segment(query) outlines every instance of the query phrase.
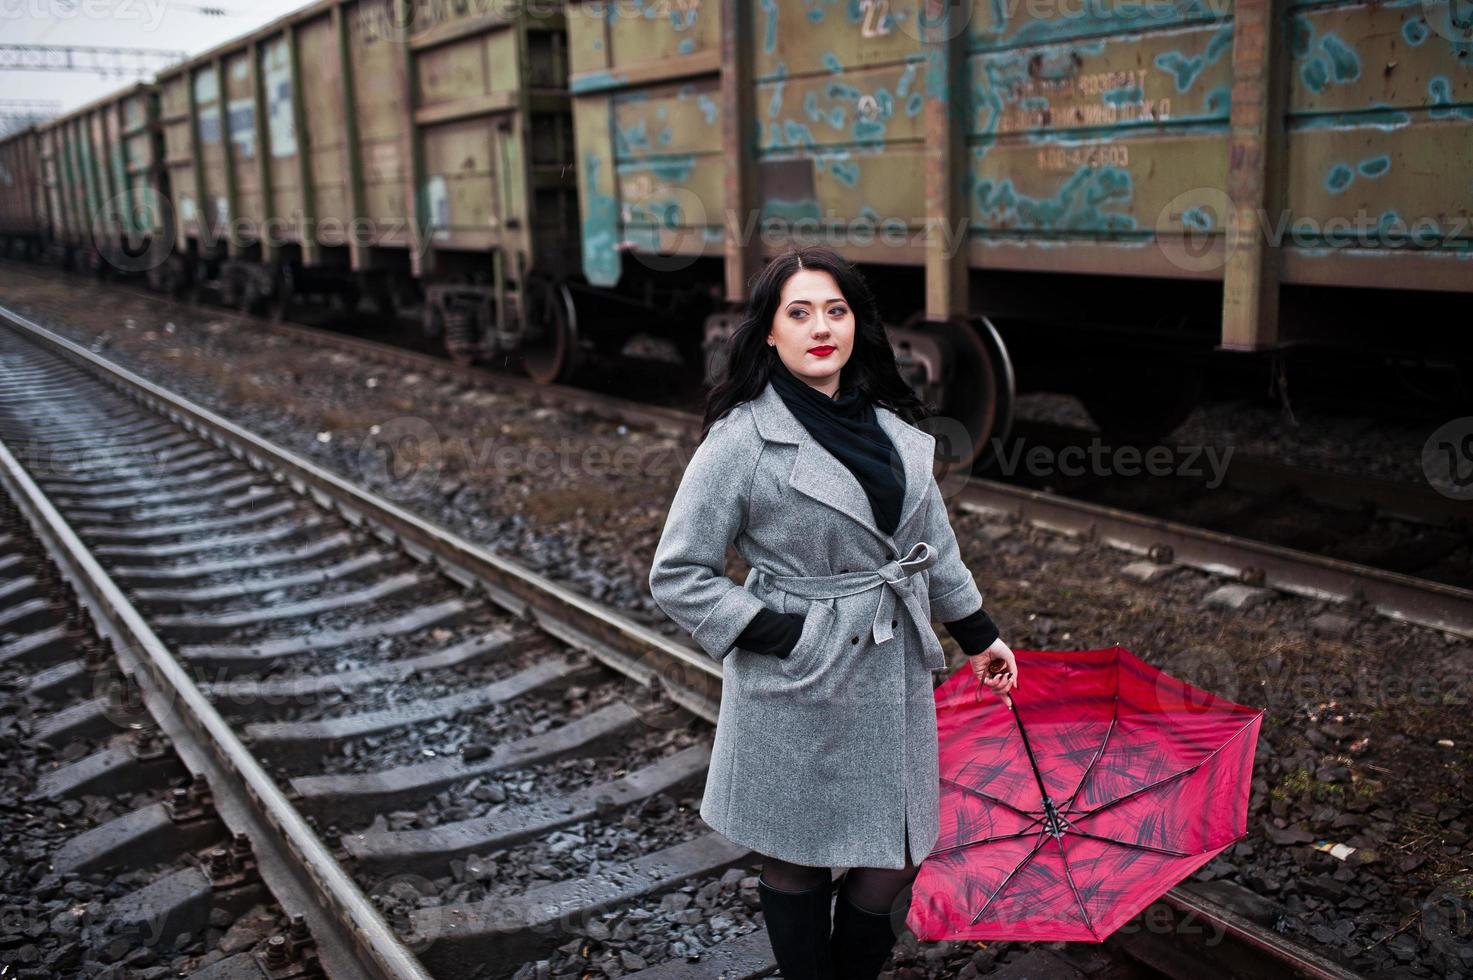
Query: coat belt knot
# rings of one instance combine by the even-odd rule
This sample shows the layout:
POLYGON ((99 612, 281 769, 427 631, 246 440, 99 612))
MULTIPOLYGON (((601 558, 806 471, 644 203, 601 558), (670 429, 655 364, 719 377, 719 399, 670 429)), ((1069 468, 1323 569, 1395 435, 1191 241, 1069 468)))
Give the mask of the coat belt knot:
POLYGON ((879 593, 872 622, 872 635, 876 644, 886 643, 894 637, 891 622, 895 619, 896 599, 904 604, 921 637, 923 658, 928 669, 944 669, 945 663, 944 652, 933 630, 929 628, 929 611, 923 606, 911 580, 912 576, 933 566, 938 558, 938 551, 928 542, 920 541, 903 557, 891 560, 871 571, 857 571, 825 576, 779 576, 759 567, 757 572, 778 589, 792 595, 812 600, 837 598, 877 589, 879 593))

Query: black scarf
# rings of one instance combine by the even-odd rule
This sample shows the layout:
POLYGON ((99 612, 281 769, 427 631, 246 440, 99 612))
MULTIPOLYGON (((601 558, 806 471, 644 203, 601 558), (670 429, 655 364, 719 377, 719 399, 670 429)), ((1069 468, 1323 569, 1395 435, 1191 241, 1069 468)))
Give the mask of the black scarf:
POLYGON ((905 488, 904 474, 889 436, 880 425, 873 404, 855 386, 841 387, 834 399, 793 375, 778 358, 771 375, 773 386, 788 408, 820 445, 846 466, 856 479, 869 500, 876 525, 885 535, 893 534, 898 524, 905 488))

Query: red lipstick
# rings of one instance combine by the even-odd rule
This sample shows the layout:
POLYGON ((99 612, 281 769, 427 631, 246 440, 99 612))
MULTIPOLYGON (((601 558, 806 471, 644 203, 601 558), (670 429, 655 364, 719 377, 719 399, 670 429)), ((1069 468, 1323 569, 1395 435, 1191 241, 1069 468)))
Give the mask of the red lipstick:
POLYGON ((836 348, 831 345, 820 345, 809 349, 808 353, 814 354, 816 356, 823 357, 832 353, 836 348))

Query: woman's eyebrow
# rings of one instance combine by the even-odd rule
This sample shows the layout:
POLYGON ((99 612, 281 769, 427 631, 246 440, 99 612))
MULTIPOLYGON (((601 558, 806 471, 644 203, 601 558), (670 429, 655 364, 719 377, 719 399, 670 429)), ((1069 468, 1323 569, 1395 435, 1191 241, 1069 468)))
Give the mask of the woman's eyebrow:
MULTIPOLYGON (((812 305, 812 301, 805 299, 795 299, 789 301, 787 305, 801 304, 812 305)), ((836 303, 843 303, 847 302, 841 297, 829 299, 825 301, 825 305, 836 303)))

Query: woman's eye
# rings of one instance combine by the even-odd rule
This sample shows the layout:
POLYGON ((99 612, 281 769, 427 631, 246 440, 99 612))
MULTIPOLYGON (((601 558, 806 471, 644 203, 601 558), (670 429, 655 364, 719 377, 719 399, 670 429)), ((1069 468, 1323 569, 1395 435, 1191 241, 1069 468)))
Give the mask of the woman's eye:
POLYGON ((800 318, 800 315, 806 315, 806 311, 799 309, 792 310, 789 314, 794 318, 800 318))
POLYGON ((844 307, 835 307, 830 311, 831 315, 836 316, 840 316, 844 315, 846 311, 844 307))

